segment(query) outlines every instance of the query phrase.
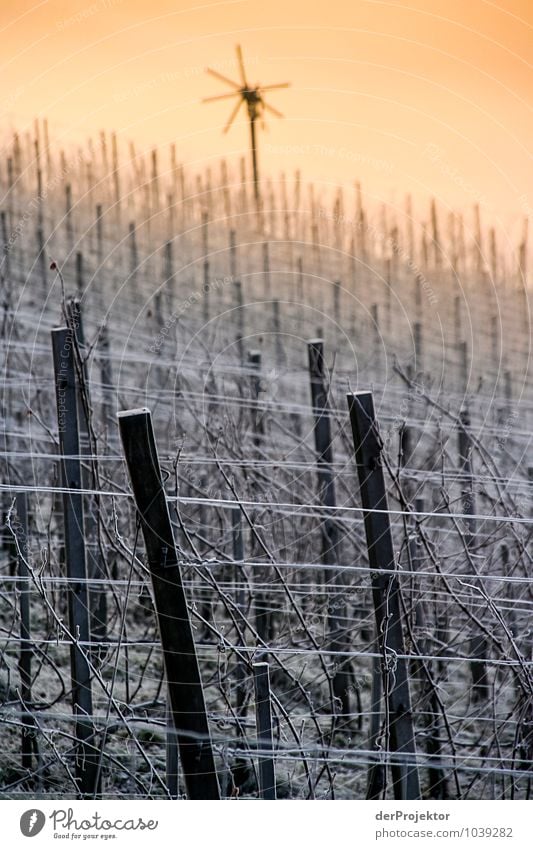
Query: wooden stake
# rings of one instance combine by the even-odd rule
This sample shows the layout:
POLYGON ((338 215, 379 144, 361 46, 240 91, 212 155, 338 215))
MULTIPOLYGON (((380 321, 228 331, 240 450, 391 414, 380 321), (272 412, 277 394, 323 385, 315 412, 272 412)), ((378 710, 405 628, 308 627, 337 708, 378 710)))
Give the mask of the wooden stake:
POLYGON ((275 772, 274 768, 272 724, 269 670, 269 664, 265 662, 253 663, 258 748, 262 751, 258 758, 259 774, 259 794, 261 799, 268 800, 276 800, 275 772))
MULTIPOLYGON (((82 468, 82 485, 85 490, 98 490, 96 471, 92 459, 91 410, 89 390, 89 381, 87 365, 85 358, 85 341, 80 300, 70 299, 67 305, 67 314, 73 342, 75 347, 76 385, 80 441, 80 455, 88 457, 82 468)), ((89 588, 90 618, 90 629, 91 637, 105 642, 107 631, 107 616, 106 567, 100 552, 99 539, 99 524, 100 508, 98 496, 86 496, 86 501, 92 502, 91 509, 84 511, 84 524, 85 538, 88 542, 87 548, 89 577, 100 581, 89 588)))
POLYGON ((75 642, 71 645, 71 666, 73 711, 76 719, 76 736, 79 742, 76 761, 76 778, 82 795, 96 795, 98 791, 96 751, 94 747, 94 735, 91 681, 91 673, 88 658, 90 637, 86 557, 84 535, 83 504, 80 490, 82 486, 75 372, 74 347, 71 330, 66 327, 52 329, 52 336, 60 454, 64 457, 61 461, 62 485, 66 490, 63 496, 66 565, 68 578, 69 628, 75 642))
POLYGON ((139 514, 145 545, 161 639, 171 707, 188 796, 192 799, 218 800, 220 796, 193 633, 174 540, 154 435, 150 410, 144 409, 120 412, 117 417, 136 506, 139 514))
MULTIPOLYGON (((465 406, 460 412, 460 425, 458 435, 458 443, 459 463, 463 478, 461 495, 463 512, 467 516, 466 523, 465 544, 468 551, 472 550, 475 542, 476 528, 476 521, 473 517, 476 511, 473 483, 471 454, 472 448, 470 434, 470 419, 468 410, 465 406)), ((478 702, 488 698, 489 692, 489 681, 486 664, 487 642, 483 635, 473 634, 470 639, 470 649, 472 658, 470 665, 472 680, 472 692, 474 701, 478 702)))
POLYGON ((382 464, 382 445, 374 410, 372 392, 360 392, 347 395, 365 524, 369 561, 372 574, 372 585, 379 649, 382 656, 383 686, 387 712, 385 734, 388 739, 384 748, 392 752, 391 767, 395 799, 419 799, 420 795, 413 722, 404 646, 399 583, 395 573, 397 566, 394 552, 382 464), (401 755, 397 760, 393 755, 401 755))
POLYGON ((23 580, 19 586, 20 596, 20 634, 21 642, 19 668, 20 676, 20 691, 21 701, 25 712, 22 717, 21 762, 23 769, 32 770, 32 753, 37 751, 37 744, 35 719, 30 712, 30 707, 32 699, 31 684, 31 662, 32 658, 31 631, 30 597, 31 587, 27 563, 29 555, 27 509, 27 493, 19 492, 16 497, 17 529, 19 555, 18 560, 18 575, 23 580))
MULTIPOLYGON (((326 567, 323 578, 328 600, 328 617, 329 645, 333 654, 335 669, 333 677, 333 692, 340 705, 342 715, 346 717, 350 716, 350 687, 352 679, 349 662, 342 654, 348 648, 345 633, 347 625, 346 603, 338 589, 341 579, 340 570, 328 568, 338 565, 340 543, 338 523, 333 519, 328 517, 321 523, 322 547, 321 560, 326 567)), ((308 348, 309 371, 314 421, 314 434, 318 468, 318 497, 321 504, 328 509, 336 506, 330 412, 323 346, 323 339, 314 339, 307 342, 308 348)))

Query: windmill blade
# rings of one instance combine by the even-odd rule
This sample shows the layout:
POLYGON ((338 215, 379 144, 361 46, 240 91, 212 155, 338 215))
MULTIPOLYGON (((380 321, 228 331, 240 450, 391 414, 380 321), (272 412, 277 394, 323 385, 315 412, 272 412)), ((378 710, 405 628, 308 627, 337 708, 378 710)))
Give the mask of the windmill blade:
POLYGON ((286 117, 281 112, 263 101, 263 107, 264 109, 269 111, 278 117, 281 118, 286 117))
POLYGON ((207 72, 213 76, 221 80, 227 84, 237 89, 241 88, 240 84, 231 80, 213 69, 207 68, 207 72))
POLYGON ((234 92, 210 97, 201 99, 203 103, 207 103, 220 100, 232 98, 236 96, 241 96, 239 91, 234 92))
POLYGON ((268 90, 284 88, 290 87, 290 83, 288 82, 284 82, 286 83, 273 84, 265 86, 261 86, 261 91, 268 91, 268 90))
POLYGON ((237 115, 241 105, 242 101, 240 98, 231 114, 229 119, 222 133, 226 134, 229 130, 237 115))
POLYGON ((236 50, 239 68, 241 76, 242 86, 247 89, 248 87, 245 74, 243 59, 241 46, 237 44, 236 50))

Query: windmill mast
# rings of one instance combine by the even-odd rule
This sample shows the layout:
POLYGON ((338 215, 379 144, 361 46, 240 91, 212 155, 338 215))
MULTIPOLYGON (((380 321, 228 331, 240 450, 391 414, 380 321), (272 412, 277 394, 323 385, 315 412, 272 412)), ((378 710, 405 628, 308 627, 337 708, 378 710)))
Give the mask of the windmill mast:
POLYGON ((254 195, 256 203, 259 203, 259 177, 257 151, 256 136, 256 128, 257 112, 254 105, 250 104, 248 105, 250 120, 251 146, 252 162, 254 186, 254 195))
POLYGON ((232 92, 203 99, 203 102, 211 102, 235 97, 239 98, 223 131, 227 133, 236 117, 242 104, 246 104, 250 128, 250 141, 255 203, 259 206, 260 192, 257 141, 257 130, 256 123, 259 117, 264 125, 264 114, 266 110, 278 117, 283 117, 282 113, 265 102, 264 92, 268 90, 288 87, 290 83, 282 83, 265 86, 256 85, 252 86, 247 82, 241 47, 237 45, 236 50, 240 79, 240 83, 234 82, 213 69, 208 68, 207 72, 233 88, 232 92))

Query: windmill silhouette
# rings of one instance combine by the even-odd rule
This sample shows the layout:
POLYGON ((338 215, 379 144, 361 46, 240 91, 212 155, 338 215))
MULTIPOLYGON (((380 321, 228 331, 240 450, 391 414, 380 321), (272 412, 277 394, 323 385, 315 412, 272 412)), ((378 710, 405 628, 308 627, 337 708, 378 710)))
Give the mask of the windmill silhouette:
POLYGON ((257 83, 253 86, 247 83, 241 48, 238 44, 236 50, 241 82, 237 83, 210 68, 206 69, 208 73, 232 87, 235 91, 211 97, 204 98, 203 102, 210 102, 237 97, 239 98, 222 132, 227 133, 236 118, 242 104, 246 104, 250 126, 250 135, 255 201, 259 202, 259 176, 257 150, 256 121, 260 119, 264 128, 264 114, 266 110, 277 117, 283 118, 283 114, 266 102, 263 95, 267 91, 287 87, 291 84, 287 82, 262 86, 257 83))

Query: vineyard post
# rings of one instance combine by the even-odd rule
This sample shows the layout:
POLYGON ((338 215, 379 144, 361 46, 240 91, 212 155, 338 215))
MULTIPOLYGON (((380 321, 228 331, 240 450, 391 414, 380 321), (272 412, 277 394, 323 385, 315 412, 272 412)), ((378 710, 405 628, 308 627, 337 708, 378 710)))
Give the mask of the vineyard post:
POLYGON ((334 322, 338 331, 341 327, 341 299, 342 285, 340 280, 335 280, 333 283, 333 314, 334 322))
POLYGON ((455 341, 458 347, 461 341, 462 327, 461 297, 458 295, 454 295, 453 320, 453 324, 455 332, 455 341))
POLYGON ((263 296, 265 300, 269 300, 271 296, 271 283, 270 260, 270 245, 268 240, 264 240, 262 244, 263 262, 263 296))
POLYGON ((169 693, 167 698, 166 721, 167 726, 166 745, 166 767, 167 783, 169 794, 172 799, 177 799, 178 795, 179 779, 179 766, 177 737, 172 712, 170 701, 170 695, 169 693))
POLYGON ((191 799, 219 799, 220 795, 194 638, 174 540, 154 435, 150 410, 145 409, 118 412, 119 428, 136 505, 144 538, 163 652, 171 709, 187 791, 191 799))
POLYGON ((37 740, 35 732, 35 719, 28 710, 32 700, 31 685, 31 664, 32 656, 31 633, 30 594, 30 583, 27 563, 29 555, 28 536, 27 503, 27 492, 19 492, 16 497, 17 527, 19 539, 18 576, 22 579, 19 587, 20 593, 20 632, 21 642, 19 667, 21 690, 20 694, 24 712, 22 719, 22 729, 21 762, 23 769, 31 770, 32 764, 32 752, 37 750, 37 740))
POLYGON ((461 341, 459 345, 459 351, 460 381, 460 391, 466 393, 468 382, 468 347, 466 341, 461 341))
MULTIPOLYGON (((91 430, 91 421, 88 372, 85 357, 85 341, 82 312, 80 301, 73 298, 67 302, 67 312, 77 359, 76 384, 80 445, 80 455, 88 457, 81 470, 83 489, 89 490, 98 488, 92 459, 91 430)), ((87 542, 88 576, 100 582, 89 587, 90 621, 90 630, 92 637, 102 641, 106 640, 107 622, 107 612, 106 571, 99 545, 99 511, 98 497, 92 496, 93 508, 84 512, 84 529, 87 542)))
POLYGON ((258 749, 261 751, 258 758, 259 774, 259 794, 262 800, 276 800, 276 790, 273 751, 272 719, 270 685, 269 665, 266 661, 253 664, 258 749))
POLYGON ((136 235, 136 226, 134 221, 129 223, 128 233, 129 251, 129 274, 134 294, 138 294, 138 269, 139 265, 136 235))
POLYGON ((418 799, 420 794, 413 721, 404 646, 399 582, 396 573, 397 567, 392 538, 382 463, 382 444, 378 429, 371 392, 359 392, 348 395, 348 406, 352 429, 370 566, 377 632, 382 663, 383 686, 388 712, 386 734, 388 741, 385 748, 392 752, 391 772, 395 799, 418 799))
POLYGON ((83 295, 84 291, 84 275, 83 258, 83 254, 79 250, 76 254, 76 284, 77 294, 80 299, 83 295))
POLYGON ((84 534, 83 505, 81 492, 82 478, 78 424, 74 350, 71 330, 66 327, 52 329, 52 335, 59 441, 63 495, 63 507, 65 531, 65 554, 68 582, 69 626, 73 641, 71 648, 71 666, 73 711, 76 718, 76 734, 79 744, 76 761, 76 775, 80 791, 84 795, 94 795, 98 793, 97 771, 97 758, 94 746, 94 733, 90 666, 88 659, 90 635, 86 558, 84 534))
POLYGON ((418 321, 413 324, 414 346, 415 361, 417 373, 423 372, 423 354, 422 331, 422 322, 418 321))
MULTIPOLYGON (((425 746, 429 761, 428 774, 429 796, 434 799, 448 799, 448 790, 446 773, 440 765, 442 761, 442 748, 439 715, 439 705, 435 686, 424 673, 424 663, 416 658, 412 667, 415 679, 421 680, 418 705, 426 728, 425 746)), ((417 635, 417 643, 420 653, 427 655, 431 654, 431 643, 424 635, 432 632, 427 619, 427 609, 420 596, 423 579, 418 577, 417 573, 424 570, 423 547, 417 526, 415 521, 409 540, 409 564, 412 571, 411 584, 411 616, 417 635)), ((416 497, 414 504, 415 513, 413 518, 420 516, 426 511, 423 497, 416 497)), ((426 660, 426 666, 430 676, 432 672, 432 660, 426 660)))
MULTIPOLYGON (((321 524, 322 544, 321 560, 325 567, 323 580, 326 591, 328 615, 329 645, 334 657, 333 693, 340 703, 343 717, 350 716, 350 693, 352 677, 348 658, 341 659, 347 647, 345 632, 347 625, 346 601, 343 597, 343 590, 338 596, 338 587, 342 579, 339 568, 329 568, 338 566, 340 541, 338 523, 328 515, 321 524), (335 589, 331 593, 331 584, 335 589)), ((318 468, 318 496, 321 503, 327 510, 336 506, 336 500, 334 476, 330 410, 326 372, 322 339, 312 339, 307 342, 310 381, 314 422, 314 436, 318 468)))
POLYGON ((390 334, 392 329, 392 264, 391 259, 389 256, 385 262, 385 323, 387 334, 390 334))
POLYGON ((209 267, 209 246, 208 237, 209 237, 208 228, 209 224, 208 219, 208 213, 205 209, 202 213, 202 234, 203 272, 203 319, 204 323, 208 323, 210 314, 209 293, 209 276, 210 272, 209 267))
MULTIPOLYGON (((261 351, 248 351, 248 363, 251 371, 250 380, 250 395, 251 399, 250 412, 254 446, 258 455, 262 456, 261 451, 264 441, 265 434, 264 421, 264 413, 259 407, 259 398, 261 390, 261 351)), ((254 591, 255 603, 255 626, 258 634, 264 642, 268 642, 272 626, 272 615, 268 608, 269 607, 267 594, 264 589, 254 591)), ((255 534, 251 536, 251 560, 255 562, 260 555, 260 551, 255 534)), ((264 569, 259 569, 253 574, 260 585, 267 583, 267 576, 264 569)))
POLYGON ((2 263, 4 267, 3 270, 3 275, 4 279, 7 283, 8 293, 12 283, 11 279, 10 256, 10 247, 8 243, 7 224, 5 211, 0 211, 0 217, 1 235, 3 246, 2 252, 3 256, 2 263))
POLYGON ((105 322, 101 329, 100 356, 100 378, 102 386, 102 413, 104 436, 104 441, 107 441, 107 435, 111 416, 113 389, 112 360, 110 345, 108 328, 105 322))
POLYGON ((243 301, 242 284, 240 280, 234 280, 233 286, 234 286, 236 309, 236 314, 237 334, 236 339, 239 361, 242 366, 244 362, 244 312, 243 301))
MULTIPOLYGON (((242 529, 242 517, 240 507, 234 507, 231 512, 232 516, 232 539, 234 567, 234 577, 236 588, 236 604, 239 611, 244 618, 245 612, 245 607, 244 574, 243 570, 244 564, 244 543, 242 529)), ((244 716, 246 713, 246 689, 245 685, 246 675, 246 666, 240 658, 237 662, 236 675, 237 684, 236 689, 236 708, 238 716, 244 716)))
POLYGON ((284 345, 283 347, 281 332, 281 318, 280 303, 278 299, 274 299, 272 302, 273 318, 273 329, 275 349, 275 361, 277 366, 281 366, 285 360, 284 345))
MULTIPOLYGON (((236 605, 241 617, 243 633, 246 634, 246 611, 244 583, 245 579, 244 566, 244 541, 242 525, 242 513, 240 507, 233 507, 231 511, 232 529, 232 543, 234 567, 234 577, 236 589, 235 596, 236 605)), ((244 650, 237 659, 235 673, 235 712, 238 719, 236 726, 237 741, 236 745, 237 749, 247 748, 245 726, 245 720, 247 713, 247 687, 248 671, 247 664, 242 656, 248 653, 244 650)), ((254 769, 245 757, 237 756, 232 769, 234 783, 239 787, 253 779, 254 769)))
POLYGON ((304 294, 303 271, 303 261, 301 256, 299 256, 297 262, 297 276, 296 299, 300 305, 304 303, 304 294))
POLYGON ((39 227, 37 231, 38 254, 40 273, 42 287, 44 292, 46 293, 47 287, 47 268, 44 236, 42 227, 39 227))
POLYGON ((254 445, 257 449, 262 446, 265 433, 264 426, 264 413, 259 407, 259 398, 261 390, 261 352, 257 350, 248 351, 248 362, 251 373, 250 377, 251 415, 254 445))
MULTIPOLYGON (((471 456, 472 448, 470 433, 470 418, 468 410, 465 406, 460 412, 460 424, 458 434, 458 446, 459 460, 462 477, 462 506, 466 519, 465 546, 468 552, 472 551, 474 545, 476 532, 476 521, 474 517, 476 511, 473 485, 472 464, 471 456)), ((472 690, 474 702, 488 698, 489 692, 489 680, 487 672, 486 657, 488 648, 486 638, 481 634, 472 634, 470 641, 470 648, 472 659, 470 663, 472 682, 472 690)))
POLYGON ((171 238, 165 242, 164 249, 164 286, 167 296, 167 308, 170 316, 174 316, 175 302, 175 282, 173 262, 173 243, 171 238))
POLYGON ((236 236, 236 232, 234 229, 230 229, 229 236, 229 265, 230 275, 231 279, 235 281, 237 278, 237 255, 236 236))
POLYGON ((381 351, 380 347, 381 337, 378 304, 372 303, 370 307, 371 318, 373 329, 373 342, 374 340, 372 355, 374 362, 374 370, 377 375, 379 373, 381 362, 381 351))

